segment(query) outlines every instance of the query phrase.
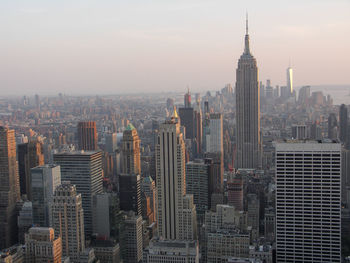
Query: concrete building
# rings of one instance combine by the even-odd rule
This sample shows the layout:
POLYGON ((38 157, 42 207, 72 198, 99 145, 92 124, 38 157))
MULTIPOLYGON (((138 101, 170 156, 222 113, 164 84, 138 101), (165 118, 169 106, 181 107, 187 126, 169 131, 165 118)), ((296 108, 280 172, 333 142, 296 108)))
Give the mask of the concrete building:
POLYGON ((149 176, 147 177, 142 178, 141 187, 141 191, 144 195, 150 199, 150 206, 152 214, 152 223, 156 221, 157 219, 157 197, 157 193, 156 189, 155 182, 152 178, 152 177, 149 176))
POLYGON ((259 220, 260 216, 260 201, 257 195, 255 194, 248 194, 247 197, 247 226, 252 228, 252 232, 251 239, 254 241, 258 239, 259 237, 259 228, 260 224, 259 220))
MULTIPOLYGON (((180 131, 180 125, 177 119, 178 117, 175 109, 173 116, 171 119, 160 125, 157 141, 156 150, 156 180, 158 200, 157 219, 159 236, 165 239, 169 239, 173 240, 178 239, 183 240, 190 236, 190 234, 182 231, 186 231, 189 229, 195 229, 195 226, 188 227, 183 225, 184 224, 183 209, 186 209, 187 214, 189 210, 196 211, 190 208, 184 208, 184 201, 188 206, 187 197, 185 200, 186 190, 185 167, 185 146, 182 133, 180 131)), ((196 217, 195 213, 191 216, 196 217)))
POLYGON ((223 121, 221 113, 211 113, 210 116, 210 122, 209 127, 210 133, 209 150, 207 147, 207 152, 215 153, 219 153, 223 154, 223 121))
POLYGON ((273 256, 272 247, 269 245, 258 245, 254 246, 250 246, 249 249, 249 258, 260 260, 265 263, 273 263, 273 256))
POLYGON ((54 232, 54 228, 40 227, 33 227, 29 229, 29 233, 25 237, 25 263, 61 263, 62 257, 62 240, 60 236, 55 238, 54 232))
POLYGON ((83 122, 79 122, 77 128, 78 140, 78 144, 79 150, 92 151, 94 151, 98 150, 97 143, 97 135, 96 122, 94 121, 85 121, 83 122))
POLYGON ((336 143, 326 143, 308 142, 306 143, 278 143, 276 146, 276 179, 277 183, 276 196, 276 258, 277 262, 341 262, 341 145, 336 143))
POLYGON ((123 133, 122 152, 122 174, 126 174, 141 175, 140 147, 141 143, 141 142, 136 129, 135 128, 130 122, 123 133))
POLYGON ((334 113, 330 113, 328 119, 328 138, 332 140, 333 140, 337 139, 338 135, 338 124, 336 115, 334 113))
POLYGON ((142 227, 142 219, 141 215, 135 215, 134 211, 130 211, 124 214, 123 227, 121 231, 121 236, 120 241, 122 258, 124 263, 137 263, 142 261, 143 244, 142 227))
POLYGON ((47 164, 47 165, 38 166, 31 169, 31 186, 32 198, 33 218, 33 222, 36 226, 47 227, 51 226, 52 220, 50 210, 53 200, 54 191, 61 183, 61 177, 60 166, 56 165, 51 165, 47 164))
POLYGON ((299 140, 303 140, 308 138, 307 129, 306 125, 293 125, 292 128, 292 138, 295 139, 299 140))
POLYGON ((0 209, 0 249, 8 248, 17 242, 17 219, 16 204, 20 199, 20 189, 16 154, 15 131, 0 126, 0 168, 0 209))
POLYGON ((25 233, 27 233, 29 229, 33 226, 33 216, 32 203, 33 202, 28 201, 24 202, 20 211, 17 219, 18 229, 18 243, 20 244, 24 244, 25 242, 25 233))
POLYGON ((102 263, 117 263, 121 262, 120 257, 120 249, 119 244, 107 239, 108 240, 93 240, 90 245, 94 250, 95 255, 97 260, 98 260, 102 263))
POLYGON ((75 186, 66 181, 62 181, 62 183, 56 190, 54 194, 53 204, 52 209, 53 227, 55 230, 56 237, 61 236, 62 238, 62 253, 65 257, 69 256, 72 261, 75 262, 85 250, 84 218, 84 214, 82 204, 82 199, 81 194, 78 194, 75 186))
POLYGON ((191 263, 199 263, 199 259, 200 257, 198 243, 197 241, 189 241, 167 240, 159 240, 155 239, 150 242, 149 248, 148 246, 144 251, 143 258, 143 263, 167 263, 171 262, 176 263, 184 263, 182 262, 191 263))
POLYGON ((90 237, 92 233, 92 198, 94 194, 100 193, 103 191, 102 180, 102 153, 99 151, 73 151, 71 152, 65 152, 54 155, 54 162, 60 166, 61 170, 61 181, 70 181, 76 188, 77 192, 81 194, 82 198, 82 203, 84 211, 85 234, 90 237))
POLYGON ((243 180, 239 178, 237 178, 235 179, 229 180, 227 183, 228 201, 228 205, 233 206, 234 206, 237 211, 243 211, 243 180))
POLYGON ((340 106, 339 113, 339 127, 340 125, 339 134, 339 138, 342 143, 346 144, 347 140, 348 130, 348 124, 349 126, 348 119, 348 111, 347 107, 343 104, 340 106))
POLYGON ((248 29, 248 22, 247 20, 245 40, 245 49, 238 62, 238 67, 236 71, 236 131, 237 129, 236 138, 237 146, 236 163, 235 168, 257 168, 261 166, 261 157, 260 112, 260 94, 257 63, 250 51, 248 29))

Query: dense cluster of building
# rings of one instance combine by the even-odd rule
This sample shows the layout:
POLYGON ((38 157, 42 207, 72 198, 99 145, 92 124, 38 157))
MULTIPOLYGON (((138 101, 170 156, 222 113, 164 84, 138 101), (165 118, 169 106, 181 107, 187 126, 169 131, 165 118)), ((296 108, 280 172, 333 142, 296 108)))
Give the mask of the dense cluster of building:
POLYGON ((70 97, 61 94, 57 97, 12 98, 0 100, 0 262, 122 262, 126 263, 197 262, 221 263, 226 262, 341 262, 342 257, 350 255, 350 130, 347 105, 334 106, 331 97, 318 92, 311 92, 311 86, 303 86, 297 93, 293 88, 292 67, 287 68, 287 85, 282 87, 273 87, 269 79, 265 85, 259 81, 257 62, 251 53, 247 26, 244 52, 238 61, 235 90, 228 84, 214 95, 209 91, 203 96, 196 94, 193 103, 190 91, 185 94, 183 104, 181 95, 155 95, 92 97, 70 97))

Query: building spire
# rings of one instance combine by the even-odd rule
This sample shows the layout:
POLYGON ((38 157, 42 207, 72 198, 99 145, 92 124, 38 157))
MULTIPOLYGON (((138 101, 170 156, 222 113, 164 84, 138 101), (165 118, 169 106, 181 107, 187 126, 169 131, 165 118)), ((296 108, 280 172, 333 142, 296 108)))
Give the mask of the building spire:
POLYGON ((246 28, 245 43, 245 47, 244 54, 249 55, 250 55, 249 39, 248 28, 248 13, 246 13, 246 28))

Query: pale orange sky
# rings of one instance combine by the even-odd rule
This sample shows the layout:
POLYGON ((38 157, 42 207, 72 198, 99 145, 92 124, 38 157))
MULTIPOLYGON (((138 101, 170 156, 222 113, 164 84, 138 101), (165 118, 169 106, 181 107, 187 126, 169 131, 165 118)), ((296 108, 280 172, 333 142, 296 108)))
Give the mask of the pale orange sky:
POLYGON ((188 84, 194 92, 220 89, 227 83, 234 84, 237 61, 243 50, 245 11, 249 11, 249 27, 252 53, 257 58, 261 81, 265 82, 267 78, 271 79, 273 85, 285 85, 286 71, 290 60, 294 71, 294 85, 350 84, 350 1, 346 0, 273 1, 191 0, 131 0, 127 1, 105 0, 62 0, 58 1, 32 0, 1 0, 0 5, 0 94, 56 94, 60 92, 71 94, 87 93, 91 94, 166 91, 184 91, 188 84))

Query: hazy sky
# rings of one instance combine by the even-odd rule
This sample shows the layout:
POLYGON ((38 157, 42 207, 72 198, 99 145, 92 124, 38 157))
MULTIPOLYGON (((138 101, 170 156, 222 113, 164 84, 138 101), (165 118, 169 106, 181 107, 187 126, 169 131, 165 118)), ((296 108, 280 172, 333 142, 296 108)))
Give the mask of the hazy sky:
POLYGON ((294 85, 350 84, 350 0, 278 0, 274 1, 200 0, 23 0, 0 0, 0 94, 25 94, 30 95, 35 93, 54 94, 61 92, 69 94, 86 93, 92 94, 105 93, 168 91, 184 91, 188 84, 193 91, 200 91, 220 89, 227 83, 234 83, 237 60, 243 51, 245 24, 245 12, 249 11, 249 27, 252 52, 257 59, 260 72, 260 78, 264 83, 269 77, 273 85, 285 83, 286 71, 290 59, 294 72, 294 85))

